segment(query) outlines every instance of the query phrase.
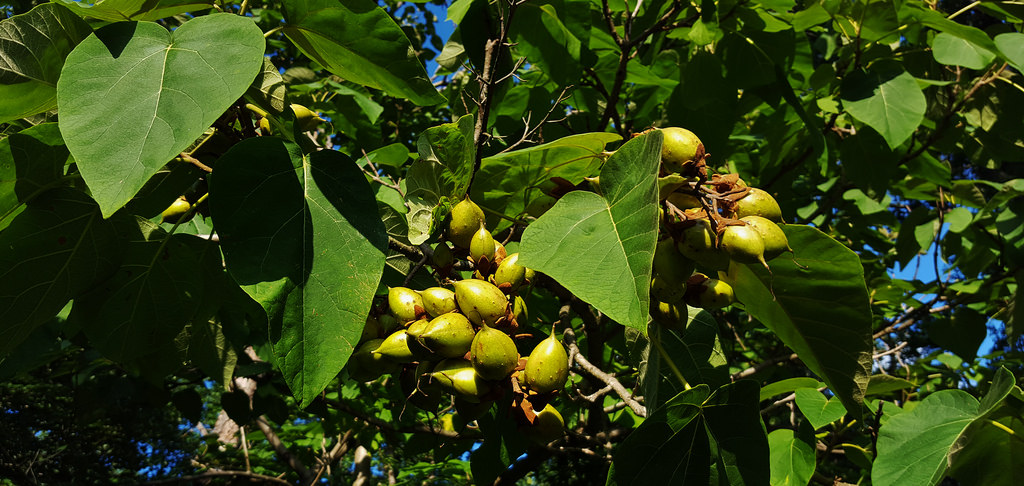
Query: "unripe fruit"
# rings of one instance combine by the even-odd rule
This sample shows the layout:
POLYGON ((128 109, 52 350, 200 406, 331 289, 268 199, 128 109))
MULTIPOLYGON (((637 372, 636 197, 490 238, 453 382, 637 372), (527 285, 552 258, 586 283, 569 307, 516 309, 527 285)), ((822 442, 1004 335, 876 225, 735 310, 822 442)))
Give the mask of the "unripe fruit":
POLYGON ((653 262, 653 271, 657 274, 664 280, 671 283, 684 283, 694 271, 694 261, 683 256, 678 250, 673 239, 669 238, 658 241, 655 252, 653 262))
POLYGON ((721 235, 720 248, 726 252, 732 260, 741 263, 760 263, 767 267, 764 257, 765 247, 762 237, 753 227, 745 225, 743 226, 729 226, 725 228, 721 235))
POLYGON ((425 312, 424 303, 419 293, 411 289, 403 287, 393 287, 389 289, 388 298, 389 309, 392 315, 401 323, 405 323, 416 319, 425 312))
POLYGON ((450 266, 455 262, 450 248, 446 242, 443 241, 434 246, 432 259, 435 266, 439 268, 446 268, 450 266))
POLYGON ((695 195, 679 192, 674 192, 669 194, 666 200, 677 208, 681 210, 696 208, 700 208, 702 207, 699 199, 695 195))
POLYGON ((738 219, 753 215, 763 217, 777 223, 782 223, 782 214, 781 209, 776 200, 767 192, 757 188, 749 188, 747 195, 737 201, 734 206, 735 218, 738 219))
POLYGON ((413 351, 410 347, 410 342, 414 341, 404 328, 390 335, 382 341, 378 347, 373 352, 378 353, 391 360, 398 363, 410 363, 418 360, 418 356, 413 351))
POLYGON ((549 403, 537 414, 532 424, 524 427, 525 434, 536 444, 543 446, 564 436, 565 432, 564 420, 558 411, 549 403))
POLYGON ((453 206, 451 213, 451 219, 449 225, 448 237, 458 248, 469 249, 470 243, 473 236, 478 230, 484 221, 484 213, 477 205, 467 198, 453 206))
POLYGON ((677 247, 680 253, 704 268, 711 270, 724 270, 728 268, 729 256, 715 246, 716 238, 708 219, 697 219, 694 224, 683 230, 682 235, 677 247))
POLYGON ((539 343, 529 355, 524 372, 524 383, 533 391, 540 394, 563 389, 568 378, 569 368, 568 356, 564 347, 552 333, 549 337, 539 343))
POLYGON ((688 283, 688 290, 684 299, 688 305, 708 310, 719 309, 728 306, 735 302, 735 295, 731 286, 721 280, 708 278, 707 276, 700 274, 695 274, 688 283))
POLYGON ((676 173, 683 172, 686 165, 703 159, 705 152, 705 148, 697 136, 692 132, 684 128, 676 127, 668 127, 661 130, 663 136, 662 155, 662 162, 667 171, 676 173))
POLYGON ((514 299, 513 304, 513 308, 512 313, 514 318, 517 323, 526 324, 528 321, 528 310, 525 301, 522 296, 517 295, 514 299))
POLYGON ((382 330, 381 325, 377 318, 371 315, 368 315, 360 339, 360 343, 371 339, 375 339, 382 335, 382 330))
POLYGON ((272 130, 271 125, 268 118, 264 116, 259 119, 258 124, 260 131, 261 136, 268 136, 272 135, 272 130))
POLYGON ((473 365, 465 359, 447 359, 438 363, 431 375, 431 379, 448 391, 458 394, 460 398, 475 403, 480 403, 480 397, 490 392, 490 386, 474 369, 473 365))
POLYGON ((430 321, 424 318, 421 318, 409 324, 405 330, 410 336, 418 339, 427 329, 430 321))
POLYGON ((485 261, 490 263, 494 263, 495 251, 496 247, 494 238, 481 221, 479 228, 471 238, 469 250, 469 256, 478 266, 485 261))
POLYGON ((655 273, 652 277, 650 293, 653 298, 657 300, 669 303, 675 303, 680 301, 685 293, 686 289, 685 280, 681 281, 670 281, 659 274, 655 273))
POLYGON ((684 329, 689 316, 686 305, 682 303, 671 304, 664 302, 652 302, 651 307, 650 314, 653 320, 659 325, 671 329, 680 330, 684 329))
POLYGON ((295 125, 301 132, 315 130, 318 124, 324 121, 319 115, 303 105, 295 104, 291 104, 290 106, 295 116, 295 125))
POLYGON ((526 276, 526 268, 518 264, 519 253, 513 253, 504 259, 495 271, 493 276, 494 284, 506 292, 512 292, 516 290, 525 282, 526 276))
POLYGON ((347 366, 350 375, 353 379, 363 382, 375 380, 384 374, 397 372, 401 369, 399 365, 380 354, 374 351, 383 343, 384 339, 373 339, 358 346, 353 353, 347 366))
POLYGON ((418 338, 423 345, 439 357, 448 358, 462 357, 469 351, 476 333, 470 321, 460 313, 446 313, 431 320, 426 329, 418 338))
POLYGON ((377 319, 379 323, 381 331, 381 335, 387 335, 391 333, 400 327, 400 325, 397 320, 393 315, 389 314, 383 314, 379 316, 378 315, 377 319))
POLYGON ((497 320, 505 316, 509 305, 507 298, 503 292, 491 283, 477 279, 465 279, 454 282, 456 299, 459 309, 474 323, 478 325, 494 325, 497 320))
POLYGON ((473 367, 479 375, 485 379, 494 381, 506 378, 514 371, 518 364, 519 356, 514 342, 508 335, 501 331, 485 325, 481 330, 478 331, 471 344, 471 362, 473 367))
POLYGON ((757 231, 760 235, 764 244, 764 256, 765 260, 770 260, 784 253, 793 251, 788 244, 788 239, 783 231, 777 224, 766 218, 759 216, 747 216, 740 219, 750 227, 757 231))
POLYGON ((440 287, 433 287, 420 291, 426 313, 432 317, 436 317, 457 310, 455 299, 455 295, 453 291, 440 287))
POLYGON ((177 199, 167 208, 162 213, 162 217, 161 221, 164 223, 177 223, 180 218, 188 212, 191 207, 190 203, 186 200, 184 196, 182 196, 177 199))
POLYGON ((444 414, 440 419, 441 429, 447 432, 455 432, 454 419, 454 414, 444 414))
POLYGON ((407 367, 399 376, 399 382, 404 395, 410 403, 424 410, 436 410, 441 401, 446 395, 445 390, 440 384, 433 381, 431 375, 436 363, 421 361, 415 368, 407 367))

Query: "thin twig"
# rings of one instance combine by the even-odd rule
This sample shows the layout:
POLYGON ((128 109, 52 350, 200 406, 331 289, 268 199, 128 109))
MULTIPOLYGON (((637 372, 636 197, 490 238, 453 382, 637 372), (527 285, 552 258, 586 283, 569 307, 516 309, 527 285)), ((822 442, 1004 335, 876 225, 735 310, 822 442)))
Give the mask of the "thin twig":
POLYGON ((576 342, 576 337, 571 327, 567 327, 563 332, 563 342, 569 349, 570 360, 578 367, 612 388, 621 399, 626 402, 630 409, 637 415, 641 417, 646 417, 646 408, 634 399, 629 391, 613 376, 601 370, 590 362, 581 354, 576 342))
POLYGON ((208 173, 212 173, 213 169, 200 161, 191 155, 182 151, 179 155, 179 157, 182 161, 187 162, 191 164, 208 173))
POLYGON ((188 485, 200 483, 200 485, 202 480, 220 477, 235 477, 261 481, 265 483, 271 483, 288 485, 292 485, 292 483, 283 479, 275 477, 251 472, 241 471, 211 470, 199 474, 193 475, 183 476, 176 478, 147 481, 139 484, 146 485, 179 484, 188 485))

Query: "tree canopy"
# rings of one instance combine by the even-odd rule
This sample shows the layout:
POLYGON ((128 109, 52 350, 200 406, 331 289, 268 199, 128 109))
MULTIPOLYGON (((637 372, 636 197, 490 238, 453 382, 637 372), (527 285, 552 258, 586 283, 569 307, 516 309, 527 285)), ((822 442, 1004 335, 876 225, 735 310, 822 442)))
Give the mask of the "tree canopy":
POLYGON ((1015 1, 677 0, 156 0, 0 0, 0 431, 0 484, 415 484, 733 484, 1016 485, 1024 475, 1023 325, 1024 231, 1024 7, 1015 1))

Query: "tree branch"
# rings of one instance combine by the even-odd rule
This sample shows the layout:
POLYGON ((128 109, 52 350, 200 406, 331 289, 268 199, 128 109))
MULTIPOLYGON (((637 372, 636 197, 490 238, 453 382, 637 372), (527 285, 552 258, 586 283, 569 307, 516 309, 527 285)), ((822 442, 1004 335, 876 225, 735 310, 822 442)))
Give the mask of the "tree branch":
POLYGON ((581 354, 576 342, 576 337, 571 327, 567 327, 563 332, 563 342, 569 349, 569 356, 570 362, 602 382, 611 387, 635 414, 641 417, 646 417, 646 408, 632 397, 632 394, 616 378, 601 370, 596 366, 591 363, 581 354))
POLYGON ((192 485, 199 481, 206 479, 221 477, 230 477, 247 478, 251 480, 258 480, 267 483, 281 484, 291 486, 292 483, 280 478, 251 472, 241 471, 230 471, 213 469, 202 473, 174 478, 148 481, 140 484, 143 485, 156 485, 173 484, 192 485))
POLYGON ((256 419, 257 424, 279 457, 286 462, 291 469, 298 473, 303 483, 310 483, 315 475, 294 455, 289 451, 287 447, 276 433, 270 426, 265 416, 261 416, 256 419))

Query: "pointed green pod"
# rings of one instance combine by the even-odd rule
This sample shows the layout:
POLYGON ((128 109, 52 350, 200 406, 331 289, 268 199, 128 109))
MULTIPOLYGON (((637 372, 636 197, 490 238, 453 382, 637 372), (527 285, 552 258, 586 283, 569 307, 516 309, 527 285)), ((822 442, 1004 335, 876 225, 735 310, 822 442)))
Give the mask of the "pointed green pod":
POLYGON ((686 290, 686 285, 685 280, 679 281, 673 281, 665 278, 658 273, 654 273, 652 277, 650 293, 652 297, 656 300, 669 303, 676 303, 682 300, 686 290))
POLYGON ((568 354, 563 346, 552 333, 549 337, 540 342, 529 355, 524 372, 524 381, 531 391, 538 393, 548 393, 555 390, 561 390, 565 385, 568 378, 569 370, 568 354))
POLYGON ((735 203, 734 210, 736 219, 741 219, 747 216, 760 216, 777 223, 782 223, 782 211, 777 201, 770 194, 763 190, 751 187, 746 195, 735 203))
POLYGON ((476 333, 474 327, 464 315, 452 312, 440 315, 429 322, 424 332, 418 338, 423 345, 434 353, 437 357, 450 358, 462 357, 469 351, 476 333))
POLYGON ((457 359, 446 359, 437 364, 430 376, 432 381, 449 391, 470 402, 479 403, 481 397, 490 391, 491 385, 478 375, 469 360, 457 359))
POLYGON ((420 292, 427 314, 434 317, 457 310, 455 299, 455 292, 441 287, 431 287, 420 292))
POLYGON ((516 295, 513 304, 513 316, 517 323, 524 325, 528 322, 528 310, 525 301, 522 296, 516 295))
MULTIPOLYGON (((680 330, 684 329, 688 318, 688 311, 685 303, 671 303, 652 301, 651 306, 650 314, 652 318, 658 325, 671 329, 680 330)), ((684 293, 684 302, 686 297, 684 293)))
POLYGON ((699 219, 682 231, 682 236, 677 245, 678 252, 702 267, 712 270, 724 270, 728 268, 729 256, 716 246, 716 237, 708 219, 699 219))
POLYGON ((662 162, 666 171, 674 173, 684 172, 688 165, 704 158, 705 149, 699 138, 692 131, 679 127, 668 127, 661 130, 663 136, 662 155, 662 162))
POLYGON ((485 325, 481 330, 478 331, 471 344, 471 363, 478 374, 485 379, 495 381, 507 378, 518 365, 519 355, 514 342, 508 335, 501 331, 485 325))
POLYGON ((404 287, 394 287, 389 288, 388 299, 389 308, 391 313, 400 323, 404 323, 415 320, 425 311, 423 300, 419 293, 411 289, 404 287))
POLYGON ((383 314, 377 317, 378 322, 383 335, 387 335, 391 333, 400 327, 400 325, 397 320, 393 315, 389 314, 383 314))
POLYGON ((559 412, 549 402, 541 411, 537 413, 533 423, 524 427, 524 432, 530 440, 539 445, 544 446, 553 441, 563 437, 565 434, 565 429, 564 420, 559 412))
POLYGON ((383 333, 381 324, 377 318, 371 315, 368 315, 359 341, 362 342, 380 337, 383 333))
POLYGON ((381 355, 397 363, 410 363, 418 360, 418 356, 413 351, 410 347, 410 342, 415 340, 409 336, 404 328, 386 337, 373 352, 381 355))
POLYGON ((494 263, 496 246, 494 238, 486 228, 483 222, 481 222, 479 228, 474 234, 471 239, 469 249, 469 255, 472 260, 479 265, 482 260, 494 263))
POLYGON ((385 357, 381 354, 374 351, 383 343, 384 339, 377 338, 367 341, 358 346, 353 353, 346 367, 351 377, 356 380, 363 382, 372 381, 378 378, 384 374, 396 373, 401 370, 401 366, 385 357))
POLYGON ((764 242, 759 232, 749 225, 742 226, 729 226, 722 232, 719 247, 728 254, 731 259, 737 262, 746 264, 759 263, 767 267, 764 256, 765 250, 764 242))
POLYGON ((406 328, 406 332, 411 336, 415 338, 419 338, 428 327, 429 323, 427 319, 423 318, 412 322, 406 328))
POLYGON ((526 281, 526 268, 518 264, 519 253, 514 253, 507 256, 501 263, 495 271, 493 276, 494 284, 504 291, 511 292, 516 290, 526 281))
POLYGON ((497 320, 505 316, 509 306, 508 300, 504 293, 491 283, 478 279, 465 279, 454 282, 456 301, 459 308, 472 322, 478 325, 494 325, 497 320))
POLYGON ((705 275, 701 274, 695 274, 688 283, 688 290, 684 298, 685 302, 691 306, 709 310, 719 309, 730 305, 736 301, 734 291, 730 285, 720 280, 709 278, 705 275))
POLYGON ((442 241, 433 247, 432 260, 435 266, 439 268, 446 268, 450 266, 454 263, 454 257, 450 248, 446 242, 442 241))
POLYGON ((448 237, 458 248, 469 249, 471 240, 485 219, 483 211, 467 197, 453 207, 449 224, 448 237))
POLYGON ((759 216, 747 216, 740 219, 753 228, 761 235, 764 245, 764 260, 770 260, 784 253, 793 251, 788 244, 788 239, 783 231, 777 224, 766 218, 759 216))
POLYGON ((695 269, 695 262, 679 252, 673 239, 667 238, 662 240, 658 241, 655 252, 653 262, 653 271, 667 282, 676 283, 685 282, 695 269))

